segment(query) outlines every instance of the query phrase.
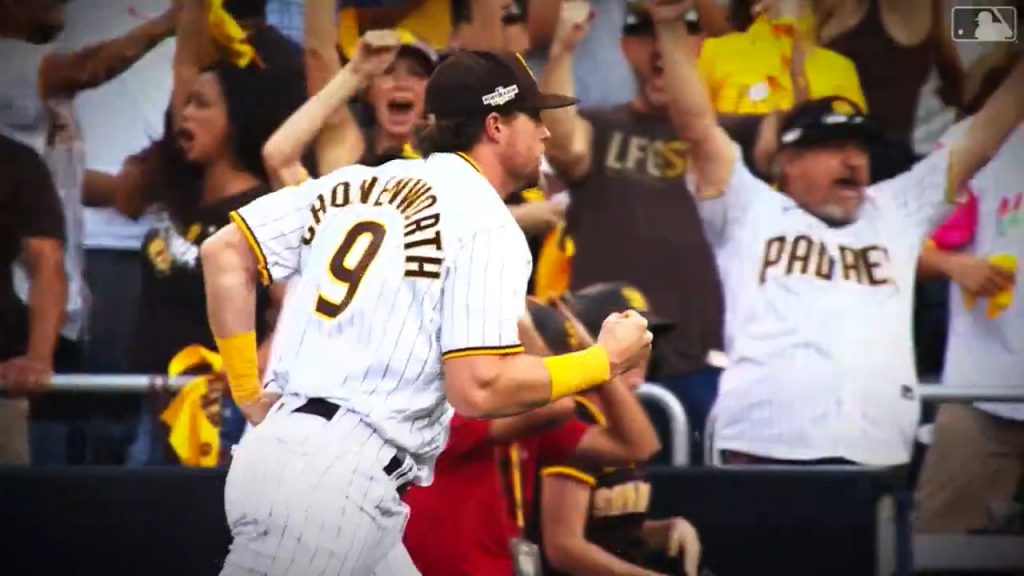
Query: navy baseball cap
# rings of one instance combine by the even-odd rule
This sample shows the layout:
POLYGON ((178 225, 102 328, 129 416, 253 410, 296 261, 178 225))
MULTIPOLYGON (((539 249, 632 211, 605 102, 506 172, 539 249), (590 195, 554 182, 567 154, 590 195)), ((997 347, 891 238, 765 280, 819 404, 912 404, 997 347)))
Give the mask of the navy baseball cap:
POLYGON ((648 328, 656 337, 670 331, 675 327, 674 323, 655 314, 651 309, 646 295, 635 286, 621 282, 604 282, 589 286, 564 297, 570 309, 595 339, 599 333, 603 322, 610 314, 633 310, 639 313, 648 320, 648 328))
POLYGON ((552 306, 530 299, 527 303, 527 308, 531 320, 538 334, 552 354, 564 354, 579 350, 581 346, 581 341, 571 320, 566 317, 552 306))
MULTIPOLYGON (((646 5, 650 0, 626 0, 626 13, 621 35, 628 36, 653 36, 655 32, 654 23, 646 9, 646 5)), ((684 16, 684 20, 691 34, 699 32, 698 12, 694 9, 687 12, 684 16)))
POLYGON ((575 105, 578 101, 572 97, 541 92, 533 74, 519 54, 512 52, 460 51, 453 52, 443 59, 428 81, 425 99, 426 112, 439 120, 477 117, 491 112, 512 111, 532 112, 575 105))
POLYGON ((881 137, 881 132, 877 124, 858 104, 847 98, 839 96, 832 96, 823 98, 805 101, 792 108, 784 117, 779 134, 779 147, 802 147, 813 146, 841 140, 854 140, 869 145, 881 137))

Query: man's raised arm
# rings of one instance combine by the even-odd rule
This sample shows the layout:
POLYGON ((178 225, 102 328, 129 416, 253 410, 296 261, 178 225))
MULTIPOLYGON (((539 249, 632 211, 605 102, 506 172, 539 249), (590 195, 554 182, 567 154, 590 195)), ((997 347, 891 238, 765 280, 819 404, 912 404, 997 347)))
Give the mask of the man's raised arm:
POLYGON ((962 137, 954 141, 951 145, 946 195, 948 201, 953 201, 958 194, 981 168, 995 155, 1009 135, 1024 121, 1024 64, 1018 55, 1018 62, 1004 82, 992 95, 978 113, 973 116, 962 137))
MULTIPOLYGON (((543 120, 551 135, 546 145, 545 155, 561 177, 569 181, 579 181, 589 172, 592 158, 592 127, 588 121, 579 115, 575 106, 542 111, 543 120)), ((572 56, 574 51, 587 32, 590 9, 589 3, 583 0, 565 0, 561 6, 558 24, 549 52, 549 57, 539 80, 539 85, 542 91, 555 94, 574 95, 572 56)))
POLYGON ((671 120, 681 140, 690 145, 692 169, 697 178, 697 187, 694 191, 699 198, 715 197, 723 191, 729 180, 736 155, 732 141, 718 124, 715 112, 693 58, 685 50, 687 31, 682 17, 692 4, 685 0, 657 0, 650 5, 650 14, 655 23, 657 39, 664 63, 664 72, 667 91, 670 96, 668 103, 671 120))
POLYGON ((173 35, 180 8, 176 4, 160 15, 137 26, 121 36, 94 44, 72 52, 50 54, 44 59, 40 71, 39 83, 41 96, 45 98, 71 94, 99 86, 124 72, 163 40, 173 35))

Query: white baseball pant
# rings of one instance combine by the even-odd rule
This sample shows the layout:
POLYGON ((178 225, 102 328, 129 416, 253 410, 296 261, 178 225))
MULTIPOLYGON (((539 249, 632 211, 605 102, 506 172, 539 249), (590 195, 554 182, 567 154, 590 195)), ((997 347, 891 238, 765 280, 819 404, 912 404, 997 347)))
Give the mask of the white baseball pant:
POLYGON ((389 477, 383 469, 398 452, 356 415, 341 408, 330 421, 318 415, 293 412, 306 400, 287 396, 276 405, 266 419, 244 436, 235 451, 225 487, 225 509, 233 539, 221 575, 302 576, 419 576, 401 542, 409 508, 400 500, 398 488, 412 477, 415 467, 411 458, 405 458, 399 470, 389 477))

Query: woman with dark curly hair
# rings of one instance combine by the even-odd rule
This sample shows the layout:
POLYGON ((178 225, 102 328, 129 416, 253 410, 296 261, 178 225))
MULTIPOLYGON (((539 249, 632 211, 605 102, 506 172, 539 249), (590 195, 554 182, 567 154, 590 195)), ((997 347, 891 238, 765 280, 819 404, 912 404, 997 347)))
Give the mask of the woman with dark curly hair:
MULTIPOLYGON (((156 210, 157 224, 146 234, 142 248, 142 282, 139 313, 128 364, 133 372, 164 373, 175 354, 188 345, 197 344, 216 350, 206 319, 206 303, 198 253, 201 242, 229 222, 229 213, 271 190, 261 156, 263 144, 285 119, 306 100, 301 67, 279 62, 266 66, 257 56, 245 64, 224 60, 200 69, 202 33, 207 21, 201 0, 184 7, 176 51, 174 91, 162 138, 127 161, 118 177, 122 182, 116 207, 134 217, 151 207, 156 210)), ((259 294, 258 335, 268 344, 270 310, 280 291, 272 288, 259 294)), ((142 430, 130 460, 134 463, 160 462, 164 458, 145 454, 148 418, 144 418, 142 430)), ((240 437, 241 428, 229 431, 226 421, 221 437, 240 437)), ((220 395, 220 386, 211 387, 211 396, 220 395)))

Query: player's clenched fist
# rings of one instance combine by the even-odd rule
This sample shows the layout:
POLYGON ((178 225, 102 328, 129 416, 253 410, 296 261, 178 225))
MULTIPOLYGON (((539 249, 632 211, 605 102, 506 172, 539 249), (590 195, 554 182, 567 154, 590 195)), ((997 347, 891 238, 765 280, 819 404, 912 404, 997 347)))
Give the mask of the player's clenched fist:
POLYGON ((631 369, 644 359, 645 355, 653 340, 653 335, 647 328, 647 319, 631 309, 623 313, 612 314, 603 322, 602 327, 597 339, 597 344, 604 349, 608 357, 612 376, 616 376, 631 369))

